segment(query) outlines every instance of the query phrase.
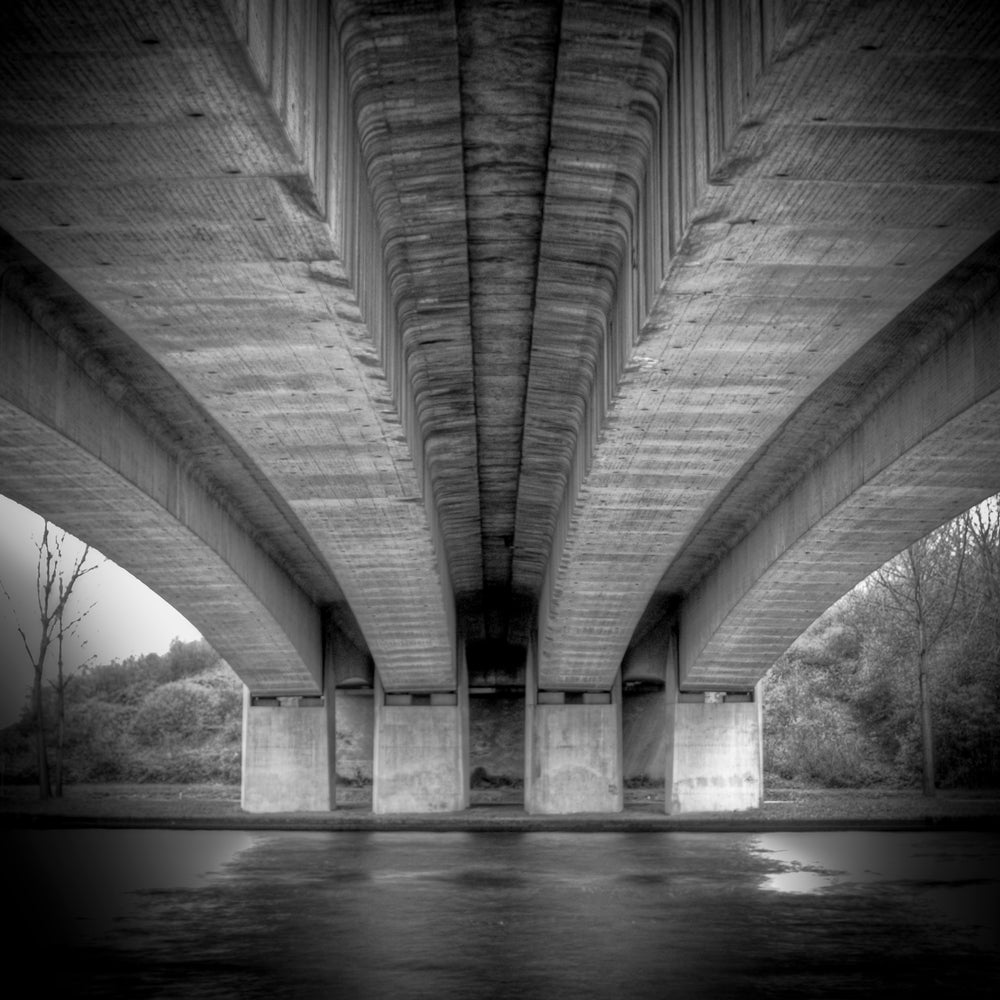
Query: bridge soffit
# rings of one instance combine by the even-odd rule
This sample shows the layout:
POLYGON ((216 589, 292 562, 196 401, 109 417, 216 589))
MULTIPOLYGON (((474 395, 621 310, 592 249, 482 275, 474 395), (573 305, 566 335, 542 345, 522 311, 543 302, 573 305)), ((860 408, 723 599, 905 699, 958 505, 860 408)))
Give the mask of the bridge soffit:
POLYGON ((260 543, 244 517, 228 506, 213 481, 199 474, 196 462, 182 452, 158 413, 143 406, 119 372, 108 367, 98 337, 81 337, 78 315, 71 320, 54 309, 57 294, 73 295, 55 282, 39 291, 38 278, 21 263, 4 268, 0 296, 0 403, 4 432, 0 446, 0 490, 89 543, 155 590, 190 620, 254 691, 312 695, 322 691, 321 613, 312 599, 260 543))
MULTIPOLYGON (((616 395, 603 424, 595 413, 591 445, 576 439, 574 472, 560 512, 539 607, 540 672, 552 685, 607 686, 648 603, 677 601, 794 481, 802 465, 767 484, 755 481, 753 498, 740 487, 745 465, 757 463, 775 436, 818 387, 929 287, 1000 227, 1000 203, 977 179, 996 143, 976 126, 990 119, 993 91, 980 88, 978 104, 953 108, 929 103, 938 88, 923 49, 936 44, 933 24, 905 5, 898 6, 898 36, 888 13, 858 12, 846 19, 813 9, 802 23, 782 23, 782 5, 773 5, 749 32, 726 20, 725 12, 701 10, 704 19, 682 23, 678 60, 664 104, 675 114, 664 133, 663 204, 685 222, 647 316, 634 323, 637 338, 618 379, 609 380, 616 395), (837 166, 826 156, 834 137, 852 138, 826 128, 822 94, 837 94, 836 116, 891 138, 874 158, 860 129, 856 145, 842 141, 837 166), (883 47, 915 70, 905 93, 896 93, 891 109, 880 96, 888 84, 866 53, 883 47), (934 180, 899 166, 928 127, 938 128, 934 180), (942 201, 940 184, 947 182, 965 207, 942 201), (674 561, 689 557, 687 569, 673 574, 674 561), (704 136, 685 123, 707 121, 704 136), (709 541, 703 552, 696 547, 702 530, 709 541)), ((977 32, 969 23, 947 57, 948 73, 980 72, 971 52, 977 32)), ((804 453, 807 465, 827 448, 825 432, 813 428, 804 453)), ((984 14, 979 36, 991 38, 991 15, 984 14)))
POLYGON ((892 359, 869 372, 868 392, 857 395, 863 405, 843 424, 841 437, 720 561, 679 608, 680 674, 686 687, 751 687, 781 654, 831 604, 899 551, 1000 490, 1000 458, 995 443, 1000 420, 1000 238, 994 238, 907 310, 868 348, 871 355, 897 348, 892 359))
MULTIPOLYGON (((33 178, 34 201, 23 200, 8 186, 0 212, 4 225, 180 380, 263 474, 320 559, 332 567, 389 687, 454 684, 454 607, 447 549, 456 534, 439 526, 432 483, 440 434, 421 425, 425 396, 398 329, 401 304, 386 291, 392 268, 377 237, 367 173, 349 104, 343 61, 330 43, 336 34, 325 4, 282 5, 229 3, 226 15, 199 10, 196 17, 180 1, 149 15, 136 43, 128 11, 93 10, 81 30, 104 31, 142 81, 134 123, 123 108, 114 163, 88 158, 94 126, 85 118, 67 123, 77 143, 72 166, 53 159, 47 176, 33 178), (72 203, 76 220, 67 232, 38 230, 31 205, 46 203, 55 211, 72 203), (91 238, 101 259, 98 267, 74 257, 70 241, 91 238), (114 187, 122 221, 108 231, 107 188, 114 187), (147 149, 172 151, 159 164, 147 149), (178 94, 193 107, 178 110, 178 94)), ((64 86, 42 59, 23 82, 41 93, 64 86)), ((67 26, 42 12, 43 32, 56 36, 67 26)), ((99 90, 106 66, 97 61, 91 67, 99 90)), ((27 163, 35 152, 25 139, 22 151, 27 163)), ((53 101, 74 114, 73 100, 53 101)))
POLYGON ((631 373, 650 318, 710 177, 721 170, 747 94, 767 65, 783 29, 783 4, 766 4, 754 13, 753 31, 741 32, 726 9, 678 3, 652 5, 621 31, 618 52, 606 56, 609 77, 617 71, 618 91, 601 78, 601 94, 580 85, 596 56, 583 41, 573 49, 574 32, 582 39, 595 33, 585 5, 573 25, 564 14, 553 128, 532 362, 517 536, 524 555, 514 566, 523 590, 539 592, 540 679, 551 685, 609 688, 644 604, 664 566, 663 527, 650 532, 648 504, 639 496, 606 505, 607 487, 592 488, 600 455, 626 455, 635 443, 605 441, 631 373), (645 555, 622 533, 623 522, 635 519, 645 555), (614 535, 617 545, 600 542, 614 535))
MULTIPOLYGON (((366 329, 400 425, 396 433, 411 454, 417 483, 411 493, 422 498, 429 522, 430 550, 411 536, 409 543, 432 557, 434 584, 422 570, 420 591, 441 589, 445 620, 424 622, 435 639, 429 657, 443 659, 444 674, 428 662, 418 670, 401 662, 424 641, 411 627, 390 638, 391 624, 371 609, 399 603, 400 593, 381 602, 373 586, 358 605, 386 687, 423 686, 433 679, 439 687, 454 670, 454 651, 442 652, 440 635, 455 631, 453 603, 471 607, 482 586, 479 500, 476 490, 475 408, 470 380, 469 291, 455 24, 445 11, 394 9, 345 0, 334 4, 309 3, 254 20, 252 4, 231 3, 233 26, 291 141, 306 165, 318 209, 324 213, 366 329), (434 58, 415 59, 415 53, 430 53, 434 58)), ((383 577, 380 586, 392 591, 392 582, 383 577)))

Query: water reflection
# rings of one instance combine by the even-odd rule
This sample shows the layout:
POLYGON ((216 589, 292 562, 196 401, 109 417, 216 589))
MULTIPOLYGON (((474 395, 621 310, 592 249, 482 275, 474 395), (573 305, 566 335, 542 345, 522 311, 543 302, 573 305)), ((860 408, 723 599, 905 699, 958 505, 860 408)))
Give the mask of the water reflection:
POLYGON ((764 888, 784 893, 814 893, 835 888, 841 892, 853 892, 874 884, 909 895, 915 900, 937 910, 945 919, 968 926, 982 947, 1000 947, 1000 908, 996 886, 1000 883, 1000 841, 995 837, 928 834, 915 835, 852 831, 837 833, 790 833, 758 834, 753 849, 776 860, 783 868, 764 877, 764 888))
POLYGON ((932 983, 946 995, 991 996, 1000 967, 996 919, 999 885, 997 840, 984 834, 590 834, 250 833, 147 831, 54 831, 6 835, 7 858, 16 857, 22 899, 32 899, 47 940, 60 941, 65 986, 75 996, 304 997, 542 997, 546 998, 902 995, 932 983))

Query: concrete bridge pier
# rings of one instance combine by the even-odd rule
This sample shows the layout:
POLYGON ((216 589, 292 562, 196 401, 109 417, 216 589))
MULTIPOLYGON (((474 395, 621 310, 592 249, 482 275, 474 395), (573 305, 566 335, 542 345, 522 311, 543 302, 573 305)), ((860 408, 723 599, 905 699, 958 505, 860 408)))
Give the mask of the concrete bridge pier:
POLYGON ((763 795, 760 683, 750 692, 677 692, 667 700, 667 724, 672 730, 672 739, 668 740, 665 791, 665 807, 668 814, 711 811, 719 812, 747 810, 760 807, 763 795))
POLYGON ((337 625, 328 610, 322 626, 322 685, 315 693, 244 689, 241 800, 243 810, 256 813, 334 810, 336 806, 336 689, 338 684, 371 686, 374 671, 371 659, 337 625))
POLYGON ((327 811, 335 807, 335 742, 333 688, 329 687, 322 696, 257 696, 244 688, 243 749, 241 804, 245 811, 255 813, 327 811))
POLYGON ((582 812, 620 812, 623 808, 622 690, 620 672, 609 691, 557 691, 538 688, 534 648, 528 652, 526 678, 524 807, 529 814, 562 814, 582 812))
POLYGON ((244 688, 241 795, 241 807, 249 813, 329 811, 335 808, 335 685, 334 658, 329 647, 324 656, 322 694, 254 694, 248 686, 244 688))
POLYGON ((467 674, 462 644, 458 644, 457 684, 454 690, 423 692, 396 692, 386 691, 376 669, 374 688, 373 812, 380 814, 459 811, 469 807, 469 704, 467 674))
POLYGON ((626 678, 664 681, 665 719, 665 809, 668 814, 710 811, 737 811, 760 807, 763 795, 762 710, 760 681, 752 690, 708 692, 682 689, 679 680, 679 652, 675 626, 664 623, 628 652, 621 669, 626 678))
POLYGON ((763 766, 761 681, 750 691, 730 692, 683 691, 679 686, 676 644, 672 639, 666 670, 666 695, 667 757, 665 769, 665 811, 670 814, 711 811, 724 812, 758 808, 763 800, 763 766))

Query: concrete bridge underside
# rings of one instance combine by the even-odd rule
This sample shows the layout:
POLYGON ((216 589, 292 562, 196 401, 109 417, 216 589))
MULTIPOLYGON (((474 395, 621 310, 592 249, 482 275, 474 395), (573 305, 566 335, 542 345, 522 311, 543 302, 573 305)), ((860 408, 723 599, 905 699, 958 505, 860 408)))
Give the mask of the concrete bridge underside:
POLYGON ((254 810, 332 805, 332 704, 337 684, 370 685, 375 697, 375 807, 385 812, 461 808, 468 802, 468 685, 525 687, 526 806, 535 812, 621 809, 621 678, 664 684, 669 810, 749 807, 760 795, 758 679, 815 617, 886 558, 1000 488, 1000 8, 976 2, 823 2, 371 0, 109 0, 85 5, 39 0, 5 5, 0 28, 0 490, 86 539, 169 599, 231 663, 247 685, 245 804, 254 810))

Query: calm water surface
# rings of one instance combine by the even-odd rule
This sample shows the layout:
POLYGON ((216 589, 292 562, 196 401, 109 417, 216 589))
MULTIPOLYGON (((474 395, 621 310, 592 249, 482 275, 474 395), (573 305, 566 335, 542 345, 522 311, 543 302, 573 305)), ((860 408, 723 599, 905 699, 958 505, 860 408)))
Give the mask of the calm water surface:
POLYGON ((168 997, 589 998, 897 996, 933 991, 942 997, 994 996, 1000 980, 1000 844, 993 834, 918 833, 760 834, 644 833, 276 833, 81 830, 4 832, 8 912, 20 914, 11 956, 35 937, 49 944, 47 976, 74 996, 168 997))

